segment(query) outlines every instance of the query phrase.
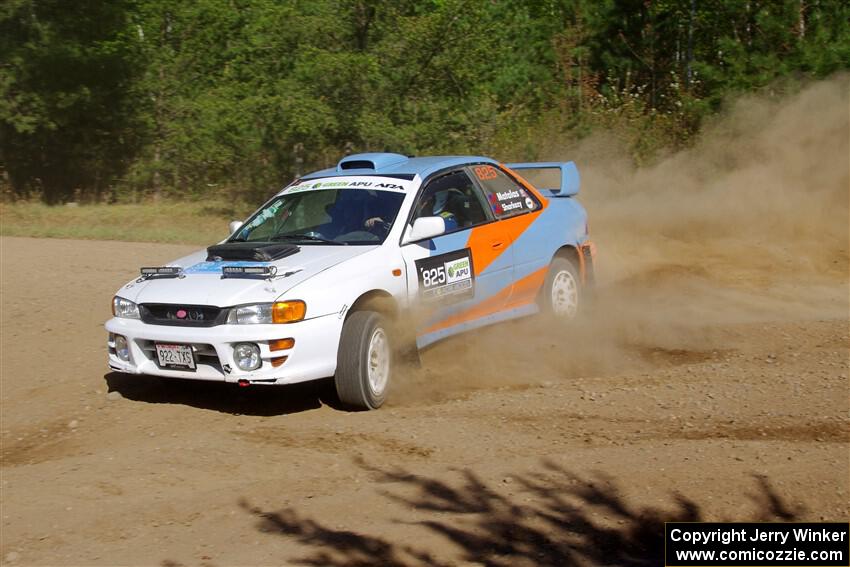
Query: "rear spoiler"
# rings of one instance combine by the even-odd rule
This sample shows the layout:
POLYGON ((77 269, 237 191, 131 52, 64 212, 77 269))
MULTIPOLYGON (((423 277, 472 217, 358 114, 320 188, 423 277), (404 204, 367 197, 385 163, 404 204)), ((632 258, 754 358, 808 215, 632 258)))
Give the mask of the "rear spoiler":
POLYGON ((534 185, 540 189, 551 192, 553 196, 564 197, 568 197, 578 194, 580 185, 580 178, 578 170, 574 162, 539 162, 517 163, 504 164, 509 168, 513 170, 535 170, 556 169, 560 170, 560 186, 556 187, 549 187, 534 185))

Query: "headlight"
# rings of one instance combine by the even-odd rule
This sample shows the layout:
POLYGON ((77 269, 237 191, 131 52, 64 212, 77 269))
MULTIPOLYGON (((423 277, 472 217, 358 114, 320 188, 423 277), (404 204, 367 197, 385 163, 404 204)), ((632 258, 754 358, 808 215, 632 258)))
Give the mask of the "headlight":
POLYGON ((139 319, 140 315, 138 305, 133 302, 115 295, 112 302, 112 312, 115 317, 124 318, 139 319))
POLYGON ((261 304, 244 306, 231 309, 228 315, 228 324, 261 324, 272 323, 272 318, 271 314, 272 308, 272 304, 261 304))
POLYGON ((302 300, 278 302, 250 305, 232 308, 228 315, 227 324, 257 324, 290 323, 303 320, 306 313, 306 305, 302 300))

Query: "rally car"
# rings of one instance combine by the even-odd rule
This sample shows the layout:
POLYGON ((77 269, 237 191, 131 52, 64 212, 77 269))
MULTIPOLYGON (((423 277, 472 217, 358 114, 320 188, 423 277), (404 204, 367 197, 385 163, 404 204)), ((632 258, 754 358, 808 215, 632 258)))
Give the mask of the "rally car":
POLYGON ((483 157, 410 157, 389 153, 348 155, 334 167, 303 176, 277 193, 244 222, 234 222, 228 239, 163 266, 142 267, 139 275, 120 289, 112 300, 113 318, 106 322, 109 367, 116 372, 236 383, 243 386, 258 384, 279 385, 333 377, 340 400, 354 409, 376 409, 384 403, 400 353, 408 354, 449 336, 493 323, 541 312, 559 322, 574 318, 593 275, 594 248, 589 239, 586 211, 576 199, 580 179, 574 162, 505 164, 483 157), (555 172, 558 179, 547 189, 534 187, 518 173, 528 176, 555 172))

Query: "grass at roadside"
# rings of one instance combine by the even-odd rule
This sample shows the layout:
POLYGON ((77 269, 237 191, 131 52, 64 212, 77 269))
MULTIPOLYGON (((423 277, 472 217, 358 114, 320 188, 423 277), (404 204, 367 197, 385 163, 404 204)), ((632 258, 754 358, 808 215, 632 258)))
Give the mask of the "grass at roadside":
POLYGON ((47 206, 39 202, 0 203, 0 235, 36 237, 197 244, 211 244, 227 236, 228 221, 243 218, 250 212, 243 208, 221 203, 198 202, 164 202, 157 204, 134 204, 61 206, 47 206))

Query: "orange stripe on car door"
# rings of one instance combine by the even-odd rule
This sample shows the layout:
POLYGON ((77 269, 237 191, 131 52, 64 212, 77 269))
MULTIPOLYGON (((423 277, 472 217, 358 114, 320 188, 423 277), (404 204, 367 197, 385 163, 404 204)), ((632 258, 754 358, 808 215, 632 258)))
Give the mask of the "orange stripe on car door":
POLYGON ((548 265, 537 270, 515 282, 513 288, 513 294, 509 303, 505 306, 505 310, 523 306, 536 300, 537 295, 544 283, 548 269, 548 265))
POLYGON ((472 250, 474 261, 474 269, 476 277, 480 274, 512 244, 528 227, 539 216, 540 210, 530 213, 496 221, 473 228, 466 245, 472 250))
POLYGON ((537 292, 543 284, 548 267, 544 267, 515 282, 512 286, 508 286, 480 303, 453 315, 429 327, 421 334, 427 334, 451 327, 512 308, 520 307, 533 301, 536 297, 537 292), (515 293, 519 292, 519 296, 512 300, 508 306, 504 304, 506 300, 512 293, 512 287, 515 293))
POLYGON ((472 229, 467 245, 472 250, 474 259, 474 269, 476 276, 480 274, 514 242, 536 219, 548 205, 548 201, 527 181, 511 169, 501 165, 502 169, 515 177, 526 190, 533 194, 542 207, 536 211, 489 223, 472 229))

